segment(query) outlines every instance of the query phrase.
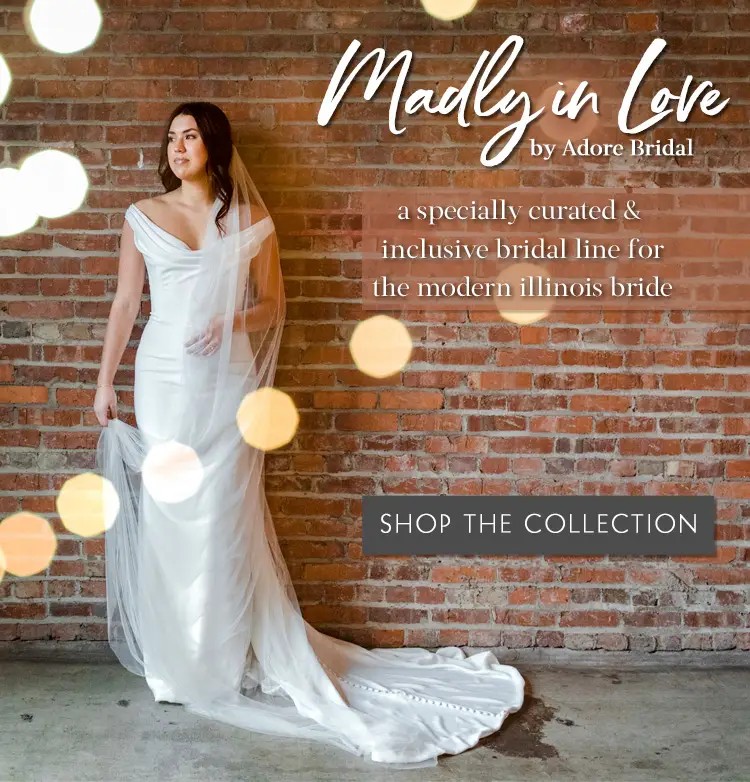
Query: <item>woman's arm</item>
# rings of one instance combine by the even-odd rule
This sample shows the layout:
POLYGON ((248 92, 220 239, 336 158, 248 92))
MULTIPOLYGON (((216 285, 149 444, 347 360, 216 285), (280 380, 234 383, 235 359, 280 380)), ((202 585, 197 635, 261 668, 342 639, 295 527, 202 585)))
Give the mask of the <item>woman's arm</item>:
POLYGON ((94 406, 99 422, 106 427, 108 408, 116 416, 116 409, 113 409, 114 392, 111 385, 133 329, 134 323, 140 309, 141 299, 145 278, 145 265, 142 255, 135 245, 132 228, 126 220, 123 226, 120 248, 117 288, 111 307, 104 339, 100 369, 97 382, 97 395, 94 406))

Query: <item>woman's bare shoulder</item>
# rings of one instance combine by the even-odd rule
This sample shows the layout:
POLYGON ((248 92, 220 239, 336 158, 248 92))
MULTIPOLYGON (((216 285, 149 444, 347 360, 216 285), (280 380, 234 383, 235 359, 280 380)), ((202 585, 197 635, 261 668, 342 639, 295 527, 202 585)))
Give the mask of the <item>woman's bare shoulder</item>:
POLYGON ((168 201, 164 197, 168 194, 161 194, 156 196, 142 199, 133 203, 135 207, 136 207, 148 216, 168 205, 168 201))

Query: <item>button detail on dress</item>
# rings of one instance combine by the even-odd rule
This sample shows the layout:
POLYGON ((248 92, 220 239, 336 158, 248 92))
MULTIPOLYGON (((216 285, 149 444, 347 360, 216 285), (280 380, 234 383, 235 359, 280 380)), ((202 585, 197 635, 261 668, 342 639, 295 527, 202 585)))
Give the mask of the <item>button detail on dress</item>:
POLYGON ((442 707, 473 713, 480 714, 494 718, 505 712, 498 713, 470 707, 467 707, 441 700, 432 698, 426 698, 422 696, 417 696, 399 689, 375 688, 355 682, 348 678, 337 674, 325 664, 321 663, 326 670, 341 681, 346 683, 351 686, 378 694, 391 695, 403 697, 419 702, 436 705, 442 707))

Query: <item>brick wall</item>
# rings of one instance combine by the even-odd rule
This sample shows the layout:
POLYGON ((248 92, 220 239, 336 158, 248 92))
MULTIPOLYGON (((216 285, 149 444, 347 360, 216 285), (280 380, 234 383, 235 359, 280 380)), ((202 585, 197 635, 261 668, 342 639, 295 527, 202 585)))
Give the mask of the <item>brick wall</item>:
MULTIPOLYGON (((31 151, 52 146, 74 151, 87 168, 92 187, 80 211, 0 242, 2 357, 0 365, 0 510, 3 516, 24 509, 51 519, 60 544, 47 572, 0 582, 0 640, 105 640, 104 538, 84 540, 66 533, 55 514, 55 493, 67 477, 92 468, 98 429, 91 408, 105 322, 115 285, 118 236, 127 204, 159 191, 155 171, 159 130, 171 107, 182 99, 211 99, 226 109, 280 232, 289 313, 276 381, 300 407, 301 427, 292 444, 267 456, 267 490, 278 531, 308 620, 331 634, 374 645, 465 645, 616 650, 749 649, 748 580, 750 326, 745 315, 688 312, 564 313, 522 328, 481 313, 414 313, 407 321, 416 349, 401 377, 384 383, 357 372, 348 354, 347 339, 362 317, 357 251, 360 193, 375 186, 472 187, 595 185, 748 187, 750 8, 728 0, 604 0, 584 4, 547 0, 484 2, 460 23, 431 22, 416 2, 286 2, 267 6, 183 0, 169 9, 154 0, 104 3, 105 27, 96 45, 78 55, 58 56, 39 51, 24 32, 20 2, 0 6, 0 47, 16 80, 1 113, 0 158, 15 166, 31 151), (670 44, 660 66, 665 78, 712 78, 733 103, 721 116, 692 125, 697 157, 619 167, 596 163, 541 164, 520 150, 500 169, 482 170, 479 149, 498 130, 490 119, 462 129, 451 116, 406 117, 407 132, 395 137, 387 131, 387 86, 373 103, 349 99, 327 128, 316 125, 316 112, 339 55, 356 36, 366 50, 386 44, 390 56, 407 47, 415 52, 412 81, 462 85, 483 47, 493 50, 512 32, 524 35, 529 58, 556 56, 609 66, 617 85, 657 34, 670 44), (714 494, 719 500, 716 557, 635 557, 362 558, 360 542, 360 495, 380 493, 714 494)), ((116 381, 124 417, 132 416, 133 357, 144 318, 140 318, 116 381)))

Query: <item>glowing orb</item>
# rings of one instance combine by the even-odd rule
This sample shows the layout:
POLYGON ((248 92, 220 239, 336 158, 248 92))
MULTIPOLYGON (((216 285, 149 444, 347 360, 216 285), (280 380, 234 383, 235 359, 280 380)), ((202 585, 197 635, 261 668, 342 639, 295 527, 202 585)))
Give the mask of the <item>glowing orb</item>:
POLYGON ((4 101, 9 91, 12 80, 11 73, 4 58, 0 53, 0 104, 4 101))
POLYGON ((23 189, 32 202, 37 213, 42 216, 52 218, 63 216, 76 210, 83 202, 88 189, 88 178, 84 168, 77 158, 60 150, 50 149, 34 153, 25 159, 20 168, 23 189))
POLYGON ((55 52, 64 54, 79 51, 91 45, 96 39, 102 24, 102 14, 95 0, 34 0, 25 10, 25 20, 29 33, 38 45, 55 52))
POLYGON ((3 553, 7 572, 17 576, 28 576, 41 572, 47 568, 57 549, 57 539, 48 521, 42 517, 28 512, 19 512, 4 519, 0 524, 0 547, 3 553))
POLYGON ((267 451, 283 446, 293 438, 299 423, 299 414, 292 398, 283 391, 270 387, 262 387, 247 394, 239 405, 236 417, 236 422, 244 440, 254 448, 267 451))
POLYGON ((87 472, 69 479, 63 484, 56 501, 57 511, 64 526, 73 533, 86 537, 95 536, 110 528, 117 516, 120 506, 119 498, 113 484, 106 478, 91 472, 87 472))
POLYGON ((445 21, 449 21, 457 19, 467 14, 472 11, 476 4, 476 0, 421 0, 423 7, 427 13, 436 18, 445 21))
POLYGON ((497 283, 507 283, 510 287, 512 296, 495 296, 495 304, 502 318, 516 324, 525 325, 538 321, 549 315, 553 307, 554 301, 551 297, 540 297, 536 299, 540 305, 538 310, 532 310, 527 308, 520 310, 513 310, 513 302, 528 302, 529 298, 523 298, 520 294, 520 284, 523 278, 539 275, 548 276, 547 269, 532 263, 518 263, 512 265, 503 271, 497 278, 497 283))
POLYGON ((581 82, 567 80, 550 86, 544 91, 535 105, 544 106, 545 110, 538 120, 538 128, 544 132, 548 137, 557 141, 578 140, 588 137, 599 124, 599 117, 592 109, 592 102, 587 100, 584 107, 575 119, 565 116, 556 115, 552 111, 552 104, 559 91, 563 92, 565 97, 558 105, 566 106, 577 92, 580 99, 582 96, 594 93, 592 87, 585 91, 580 89, 581 82))
POLYGON ((14 168, 1 168, 0 173, 0 236, 11 236, 29 229, 37 222, 38 215, 27 195, 19 171, 14 168))
POLYGON ((204 468, 195 450, 190 446, 171 440, 151 447, 144 460, 142 468, 143 481, 150 495, 157 501, 167 503, 179 503, 191 497, 199 490, 204 477, 204 468))
POLYGON ((402 370, 409 360, 412 349, 412 342, 408 330, 399 320, 385 315, 377 315, 360 322, 354 329, 349 342, 350 353, 359 370, 373 377, 386 377, 402 370))

